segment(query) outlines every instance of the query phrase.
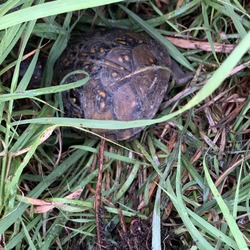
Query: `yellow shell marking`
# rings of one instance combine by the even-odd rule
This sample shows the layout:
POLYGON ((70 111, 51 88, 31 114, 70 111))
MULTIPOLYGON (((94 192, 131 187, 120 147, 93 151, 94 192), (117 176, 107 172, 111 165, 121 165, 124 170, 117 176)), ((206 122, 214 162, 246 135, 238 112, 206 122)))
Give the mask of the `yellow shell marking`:
POLYGON ((127 55, 124 56, 125 61, 129 61, 129 56, 127 55))
POLYGON ((100 104, 100 109, 102 112, 105 108, 105 106, 106 106, 104 101, 101 101, 100 104))
POLYGON ((106 93, 104 91, 98 90, 98 95, 99 95, 103 98, 107 97, 106 96, 106 93))

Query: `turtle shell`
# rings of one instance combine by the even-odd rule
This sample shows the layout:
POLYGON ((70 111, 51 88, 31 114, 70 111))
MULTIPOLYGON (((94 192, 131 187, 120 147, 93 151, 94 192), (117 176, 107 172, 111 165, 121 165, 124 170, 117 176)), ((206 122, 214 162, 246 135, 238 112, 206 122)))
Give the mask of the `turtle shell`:
MULTIPOLYGON (((78 88, 63 92, 63 100, 66 116, 99 120, 112 120, 127 121, 153 118, 158 110, 161 103, 168 88, 168 84, 171 73, 172 61, 165 48, 147 35, 126 30, 118 29, 111 30, 100 30, 73 38, 58 61, 56 68, 57 77, 59 81, 66 75, 71 72, 80 69, 88 72, 90 79, 86 84, 78 88)), ((135 128, 118 130, 107 130, 95 129, 91 130, 110 139, 120 141, 134 138, 143 128, 139 127, 135 128)), ((66 83, 78 80, 84 76, 72 75, 67 79, 66 83)))

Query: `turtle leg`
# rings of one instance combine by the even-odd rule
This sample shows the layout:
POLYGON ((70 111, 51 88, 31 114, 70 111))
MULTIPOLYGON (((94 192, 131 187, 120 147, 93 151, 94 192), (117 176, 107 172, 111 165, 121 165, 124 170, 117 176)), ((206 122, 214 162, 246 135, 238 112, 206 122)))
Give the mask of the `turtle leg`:
POLYGON ((174 78, 177 84, 177 86, 181 86, 186 84, 187 82, 193 78, 194 74, 190 72, 188 73, 183 72, 179 65, 172 59, 171 66, 172 73, 172 77, 174 78))

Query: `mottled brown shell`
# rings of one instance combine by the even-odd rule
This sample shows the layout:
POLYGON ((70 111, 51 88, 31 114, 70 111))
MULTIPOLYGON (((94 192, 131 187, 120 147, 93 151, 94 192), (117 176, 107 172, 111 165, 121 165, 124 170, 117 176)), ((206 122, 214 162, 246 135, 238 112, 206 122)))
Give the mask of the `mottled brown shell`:
MULTIPOLYGON (((112 30, 98 31, 84 37, 76 37, 73 42, 69 44, 66 50, 61 57, 57 65, 56 71, 60 81, 67 74, 75 70, 81 69, 87 71, 90 76, 89 82, 83 86, 63 93, 63 99, 66 115, 70 117, 76 117, 89 119, 106 120, 117 120, 126 121, 144 119, 150 119, 154 117, 161 103, 168 88, 168 84, 172 67, 172 61, 164 47, 146 35, 124 30, 112 30)), ((125 140, 133 138, 143 129, 142 127, 122 130, 92 130, 113 140, 125 140)), ((69 78, 67 82, 79 80, 79 74, 69 78)))

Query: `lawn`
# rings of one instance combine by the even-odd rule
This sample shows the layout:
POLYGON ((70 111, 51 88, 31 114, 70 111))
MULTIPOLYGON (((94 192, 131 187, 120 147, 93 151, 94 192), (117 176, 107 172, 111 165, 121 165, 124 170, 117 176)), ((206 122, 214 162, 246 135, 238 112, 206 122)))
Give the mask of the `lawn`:
POLYGON ((155 249, 248 249, 250 245, 250 95, 250 4, 246 1, 212 0, 174 1, 166 0, 150 1, 72 0, 32 1, 9 0, 0 2, 0 121, 0 249, 155 249), (193 78, 184 86, 178 86, 172 78, 169 82, 169 89, 154 119, 129 121, 97 120, 65 117, 61 92, 83 86, 89 79, 88 74, 81 80, 66 84, 55 82, 54 68, 58 59, 72 37, 77 34, 84 34, 99 28, 114 28, 146 33, 165 47, 169 54, 185 72, 193 72, 193 78), (135 127, 145 127, 135 140, 116 142, 93 134, 93 129, 128 129, 135 127))

